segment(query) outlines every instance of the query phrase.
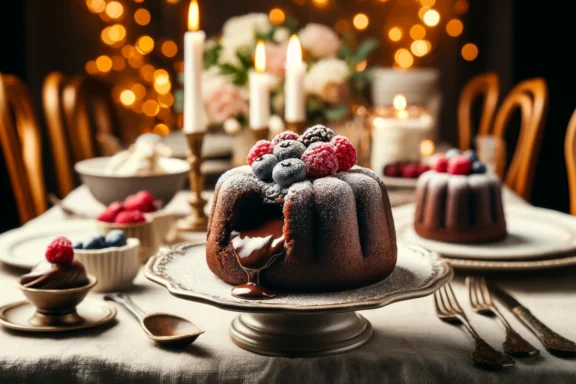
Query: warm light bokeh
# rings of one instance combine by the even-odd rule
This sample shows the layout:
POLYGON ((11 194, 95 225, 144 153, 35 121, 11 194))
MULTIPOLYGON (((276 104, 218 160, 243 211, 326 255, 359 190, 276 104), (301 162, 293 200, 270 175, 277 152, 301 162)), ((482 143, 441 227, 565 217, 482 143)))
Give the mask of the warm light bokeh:
POLYGON ((131 88, 137 100, 138 99, 139 100, 144 98, 146 94, 146 89, 142 84, 138 83, 135 83, 131 88))
POLYGON ((467 13, 469 8, 469 5, 467 0, 457 0, 454 4, 454 10, 456 13, 461 15, 467 13))
POLYGON ((429 52, 429 47, 425 40, 416 40, 411 43, 411 51, 415 56, 420 57, 424 56, 425 55, 429 52))
POLYGON ((110 57, 105 55, 100 55, 96 60, 96 65, 99 71, 102 72, 109 72, 112 68, 112 61, 110 57))
POLYGON ((297 35, 292 35, 289 42, 287 49, 287 53, 286 62, 287 66, 294 65, 298 65, 302 63, 302 50, 301 46, 300 41, 297 35))
POLYGON ((446 25, 446 31, 449 36, 456 37, 460 35, 463 31, 463 23, 458 19, 451 19, 446 25))
POLYGON ((266 58, 265 45, 264 41, 260 40, 259 42, 258 40, 257 46, 255 52, 255 56, 254 60, 255 64, 255 68, 257 72, 265 72, 266 68, 266 58))
POLYGON ((363 13, 359 13, 354 16, 353 20, 353 24, 356 29, 362 31, 360 30, 364 30, 368 27, 369 23, 369 19, 367 15, 363 13))
POLYGON ((405 96, 401 94, 399 94, 394 96, 393 101, 393 106, 396 111, 402 111, 406 109, 407 105, 407 100, 405 96))
POLYGON ((172 40, 168 40, 162 43, 161 50, 164 56, 171 58, 175 56, 177 54, 178 50, 177 44, 173 41, 172 40))
POLYGON ((143 8, 139 8, 134 14, 134 19, 136 23, 142 26, 149 24, 151 20, 151 16, 148 10, 147 10, 143 8))
POLYGON ((410 31, 410 35, 413 40, 420 40, 424 39, 426 35, 426 31, 425 27, 419 24, 416 24, 411 27, 410 31))
POLYGON ((122 16, 124 12, 124 8, 122 4, 116 1, 110 1, 106 6, 105 11, 107 16, 113 19, 118 19, 122 16))
POLYGON ((139 37, 136 43, 136 47, 139 53, 143 54, 147 54, 151 52, 154 48, 155 42, 154 44, 154 40, 149 36, 145 35, 140 37, 139 37))
POLYGON ((126 106, 130 106, 133 105, 136 100, 136 96, 132 90, 123 90, 120 95, 120 102, 126 106))
POLYGON ((401 48, 395 52, 395 60, 398 65, 402 68, 405 69, 409 68, 413 65, 414 61, 414 59, 412 55, 408 50, 404 48, 401 48))
POLYGON ((430 7, 434 6, 436 1, 434 0, 420 0, 421 5, 424 6, 430 7))
POLYGON ((269 19, 271 23, 275 25, 279 25, 283 23, 284 22, 286 17, 284 12, 282 9, 278 8, 273 8, 269 13, 269 19))
POLYGON ((195 31, 199 30, 199 9, 198 4, 196 0, 192 0, 190 4, 188 15, 188 30, 191 31, 195 31))
POLYGON ((159 113, 160 109, 159 104, 154 100, 148 100, 142 105, 142 110, 144 114, 150 117, 154 117, 155 116, 159 113))
POLYGON ((420 144, 420 152, 421 156, 425 157, 433 155, 435 151, 435 146, 433 141, 431 140, 425 139, 427 140, 422 140, 420 144))
POLYGON ((402 39, 402 34, 403 36, 402 30, 398 27, 394 27, 390 29, 388 33, 388 36, 390 40, 396 42, 402 39))
POLYGON ((423 20, 426 25, 431 27, 435 26, 439 23, 440 19, 440 15, 437 11, 433 9, 429 9, 424 13, 423 20))
POLYGON ((357 72, 361 72, 365 70, 367 66, 367 60, 363 60, 363 61, 357 64, 356 67, 355 66, 357 72))
POLYGON ((329 0, 312 0, 312 3, 316 6, 320 8, 322 8, 328 5, 329 0))
POLYGON ((475 44, 471 43, 467 43, 462 47, 461 52, 462 57, 467 61, 472 61, 476 59, 479 53, 479 49, 478 48, 475 44))
POLYGON ((170 133, 170 129, 169 128, 166 124, 160 123, 153 128, 152 133, 162 136, 165 136, 169 134, 170 133))
POLYGON ((95 13, 99 13, 103 12, 106 8, 106 2, 103 0, 87 0, 86 2, 88 7, 91 12, 95 13))

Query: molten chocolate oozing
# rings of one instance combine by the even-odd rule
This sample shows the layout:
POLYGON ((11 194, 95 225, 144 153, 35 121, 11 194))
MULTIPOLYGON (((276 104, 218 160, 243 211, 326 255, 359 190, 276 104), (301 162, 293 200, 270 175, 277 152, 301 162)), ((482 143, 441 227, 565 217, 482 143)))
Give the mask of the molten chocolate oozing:
POLYGON ((263 225, 255 229, 236 231, 231 234, 231 244, 235 252, 238 261, 241 267, 246 273, 248 277, 248 282, 234 287, 232 291, 232 295, 244 299, 265 299, 275 297, 275 293, 267 289, 259 284, 259 272, 268 267, 282 254, 284 245, 283 222, 282 218, 265 222, 263 225))
POLYGON ((45 260, 32 269, 30 273, 21 276, 20 282, 22 286, 35 289, 64 289, 77 288, 90 283, 84 267, 79 261, 74 260, 70 263, 51 263, 45 260))

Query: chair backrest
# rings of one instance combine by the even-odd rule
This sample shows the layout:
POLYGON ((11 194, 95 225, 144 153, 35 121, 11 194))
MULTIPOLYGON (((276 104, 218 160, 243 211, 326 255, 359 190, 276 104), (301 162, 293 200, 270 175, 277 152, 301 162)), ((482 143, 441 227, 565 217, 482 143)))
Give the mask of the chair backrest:
MULTIPOLYGON (((546 82, 541 78, 533 78, 518 83, 510 92, 503 102, 496 115, 492 131, 493 135, 504 138, 507 129, 511 118, 518 108, 521 114, 521 127, 516 147, 505 177, 505 184, 522 197, 529 201, 534 175, 539 153, 548 101, 548 94, 546 82)), ((496 171, 502 177, 504 173, 504 158, 498 166, 496 171)))
POLYGON ((479 134, 486 134, 489 132, 494 114, 496 110, 500 91, 500 77, 495 73, 484 73, 474 77, 466 83, 460 95, 458 109, 459 146, 462 151, 469 149, 471 145, 471 141, 473 133, 472 108, 477 98, 482 97, 483 103, 480 121, 476 132, 479 134))
POLYGON ((75 186, 73 163, 100 155, 109 155, 118 150, 118 146, 114 147, 119 124, 114 104, 111 98, 111 89, 103 82, 95 78, 84 76, 67 77, 55 71, 47 76, 44 83, 43 100, 45 113, 55 162, 60 194, 65 197, 75 186))
POLYGON ((27 222, 45 211, 47 207, 47 201, 43 176, 41 131, 33 109, 31 98, 27 88, 17 76, 0 74, 0 145, 3 151, 21 223, 27 222))
POLYGON ((576 216, 576 111, 575 109, 568 124, 565 141, 565 158, 567 170, 570 205, 570 213, 576 216))

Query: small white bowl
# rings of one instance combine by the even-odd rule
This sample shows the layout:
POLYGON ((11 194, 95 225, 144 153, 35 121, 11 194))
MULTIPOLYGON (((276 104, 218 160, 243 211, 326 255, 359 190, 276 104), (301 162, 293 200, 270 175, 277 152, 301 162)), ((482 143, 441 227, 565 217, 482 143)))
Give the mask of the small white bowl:
POLYGON ((127 246, 119 247, 113 247, 96 250, 75 249, 75 256, 84 266, 87 272, 95 276, 98 282, 93 289, 94 292, 106 292, 124 289, 130 287, 138 273, 141 265, 138 252, 139 251, 140 241, 135 238, 127 238, 127 246))

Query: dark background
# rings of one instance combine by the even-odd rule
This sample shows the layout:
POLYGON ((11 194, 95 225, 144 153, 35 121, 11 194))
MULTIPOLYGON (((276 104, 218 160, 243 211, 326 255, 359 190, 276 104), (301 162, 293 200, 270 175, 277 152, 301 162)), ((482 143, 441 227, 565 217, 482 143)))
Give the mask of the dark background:
MULTIPOLYGON (((568 194, 563 151, 564 135, 568 121, 576 105, 574 67, 571 52, 574 46, 574 25, 572 7, 558 2, 499 0, 470 0, 470 10, 463 18, 465 31, 458 41, 474 41, 480 48, 479 58, 472 62, 465 62, 459 56, 458 46, 442 38, 438 41, 434 58, 426 64, 439 67, 442 71, 443 109, 441 120, 441 137, 452 143, 457 144, 456 110, 459 92, 466 81, 477 72, 495 71, 501 75, 503 96, 519 81, 536 76, 544 77, 549 87, 549 108, 533 191, 532 204, 568 212, 568 194)), ((84 0, 17 0, 3 2, 0 14, 0 72, 16 74, 28 84, 35 100, 37 113, 42 123, 40 97, 42 81, 47 73, 57 70, 70 74, 83 73, 85 61, 94 58, 102 23, 97 17, 89 17, 84 0)), ((370 12, 368 1, 331 0, 336 5, 322 13, 307 7, 293 7, 290 1, 276 0, 273 4, 294 12, 295 16, 303 22, 313 21, 329 23, 339 16, 343 17, 365 9, 371 18, 371 26, 365 34, 381 37, 381 27, 386 22, 384 13, 370 12)), ((210 0, 205 2, 202 11, 203 27, 209 35, 218 33, 223 22, 231 16, 253 11, 269 12, 271 2, 264 0, 241 1, 233 0, 210 0)), ((146 0, 147 8, 154 14, 160 14, 163 21, 157 28, 173 28, 169 31, 158 31, 178 41, 183 32, 185 15, 182 11, 185 7, 165 7, 162 0, 146 0)), ((18 217, 3 159, 0 155, 0 197, 3 209, 0 214, 0 232, 18 226, 18 217)), ((45 161, 48 191, 55 191, 52 161, 45 161)), ((376 61, 385 54, 382 50, 374 56, 376 61)), ((44 157, 49 159, 50 155, 46 142, 44 157)), ((440 7, 444 0, 437 0, 436 7, 440 7)), ((508 140, 513 143, 516 138, 512 137, 508 140)))

